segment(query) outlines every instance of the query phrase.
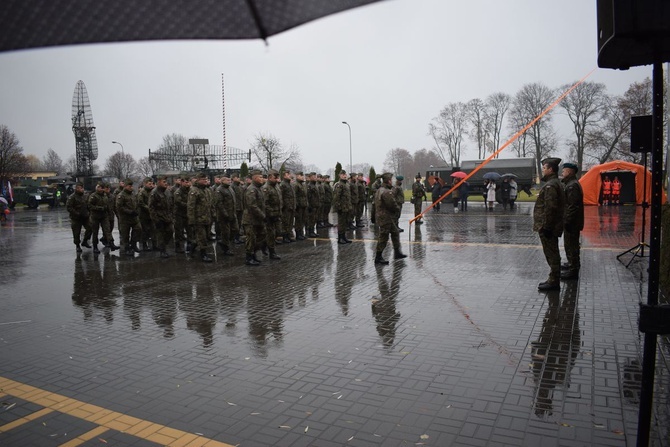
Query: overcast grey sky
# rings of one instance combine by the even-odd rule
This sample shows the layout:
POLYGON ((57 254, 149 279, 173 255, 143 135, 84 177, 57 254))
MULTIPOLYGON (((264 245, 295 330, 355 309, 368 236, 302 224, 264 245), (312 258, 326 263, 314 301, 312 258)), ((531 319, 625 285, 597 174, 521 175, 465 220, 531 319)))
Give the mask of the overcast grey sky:
MULTIPOLYGON (((228 145, 247 150, 257 133, 271 133, 286 145, 297 144, 305 164, 314 164, 324 171, 340 162, 349 165, 349 133, 342 120, 352 125, 353 163, 369 162, 379 170, 389 149, 400 147, 412 152, 435 145, 427 133, 429 123, 447 103, 486 97, 495 92, 514 94, 526 83, 541 82, 551 88, 576 81, 597 66, 596 0, 539 1, 535 0, 390 0, 323 18, 270 38, 267 46, 261 41, 206 41, 103 44, 0 53, 0 121, 17 135, 26 154, 44 155, 51 147, 65 160, 74 153, 74 138, 71 128, 71 102, 76 81, 83 80, 89 93, 99 146, 98 166, 103 167, 107 157, 120 149, 110 141, 117 140, 137 159, 158 147, 164 135, 172 133, 209 138, 211 144, 223 144, 221 73, 225 75, 226 132, 228 145)), ((623 94, 630 84, 651 76, 651 65, 624 71, 597 69, 588 80, 605 84, 610 94, 623 94)), ((561 139, 570 137, 565 117, 555 116, 561 139)), ((465 160, 477 156, 473 141, 465 141, 465 160)))

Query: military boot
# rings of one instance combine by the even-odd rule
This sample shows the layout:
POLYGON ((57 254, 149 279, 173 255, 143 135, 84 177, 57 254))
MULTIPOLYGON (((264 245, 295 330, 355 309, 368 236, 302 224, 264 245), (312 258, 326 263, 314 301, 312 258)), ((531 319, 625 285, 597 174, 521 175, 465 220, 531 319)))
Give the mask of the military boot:
POLYGON ((145 252, 151 251, 147 242, 142 242, 142 250, 145 252))
POLYGON ((175 253, 184 253, 184 249, 183 248, 182 243, 176 243, 175 246, 175 253))
POLYGON ((255 256, 256 255, 247 253, 246 256, 245 264, 247 265, 254 266, 260 266, 260 262, 255 259, 255 256))
POLYGON ((343 233, 343 237, 342 235, 344 241, 346 242, 344 243, 352 243, 352 241, 347 238, 346 233, 343 233))
POLYGON ((273 260, 280 260, 281 258, 276 252, 275 250, 271 248, 270 251, 269 258, 273 260))
POLYGON ((283 239, 283 243, 289 243, 293 242, 290 237, 288 233, 285 233, 283 236, 282 241, 283 239))
POLYGON ((165 249, 166 248, 164 248, 160 250, 160 257, 163 258, 169 258, 170 256, 165 249))
POLYGON ((261 262, 260 258, 259 260, 258 258, 255 251, 254 251, 252 255, 252 258, 257 262, 260 264, 261 262))
POLYGON ((209 257, 207 253, 206 249, 201 249, 200 252, 200 254, 202 262, 210 263, 213 262, 212 258, 209 257))
POLYGON ((125 250, 125 254, 129 256, 134 256, 134 252, 135 253, 133 249, 132 244, 127 244, 125 250))
POLYGON ((395 250, 394 251, 394 259, 402 259, 407 257, 408 256, 404 254, 399 250, 401 249, 397 249, 395 250))
POLYGON ((339 233, 338 236, 338 244, 347 244, 347 242, 346 237, 344 233, 339 233))
POLYGON ((111 251, 115 251, 119 249, 120 247, 116 245, 115 244, 113 240, 113 239, 108 242, 108 247, 111 251))
MULTIPOLYGON (((267 243, 264 242, 261 246, 261 251, 263 255, 267 256, 268 254, 268 250, 267 243)), ((255 254, 254 255, 255 257, 255 254)))
POLYGON ((83 250, 82 249, 80 245, 81 244, 76 244, 76 252, 78 253, 82 253, 83 250))
POLYGON ((92 248, 88 240, 84 240, 81 244, 81 246, 88 248, 92 248))
POLYGON ((221 245, 222 251, 223 251, 223 255, 228 256, 234 256, 234 252, 226 245, 221 245))
POLYGON ((99 254, 100 252, 100 250, 99 250, 96 242, 94 245, 93 243, 93 253, 95 254, 99 254))
POLYGON ((377 253, 375 259, 375 264, 384 265, 388 265, 389 263, 390 262, 382 258, 382 253, 377 253))
POLYGON ((131 244, 132 251, 134 251, 136 253, 140 253, 141 251, 138 246, 138 242, 134 242, 136 243, 131 244))

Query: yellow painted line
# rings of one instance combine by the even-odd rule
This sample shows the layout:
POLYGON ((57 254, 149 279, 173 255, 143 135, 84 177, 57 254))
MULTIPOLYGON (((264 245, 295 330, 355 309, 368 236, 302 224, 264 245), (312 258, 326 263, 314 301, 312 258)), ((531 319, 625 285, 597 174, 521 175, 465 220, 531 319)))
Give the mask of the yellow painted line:
POLYGON ((70 447, 76 446, 109 430, 115 430, 166 446, 179 447, 185 446, 194 447, 198 446, 213 447, 233 447, 232 445, 213 440, 208 438, 144 420, 70 398, 9 379, 0 376, 0 393, 22 399, 46 407, 41 410, 0 427, 0 433, 4 432, 52 412, 57 411, 98 425, 98 427, 62 445, 70 447))
POLYGON ((6 424, 0 427, 0 433, 3 433, 20 426, 24 424, 39 418, 54 411, 54 410, 47 408, 43 409, 35 412, 28 415, 6 424))
POLYGON ((109 428, 99 426, 65 443, 60 445, 60 447, 75 447, 80 445, 96 437, 100 437, 105 433, 109 431, 109 428))

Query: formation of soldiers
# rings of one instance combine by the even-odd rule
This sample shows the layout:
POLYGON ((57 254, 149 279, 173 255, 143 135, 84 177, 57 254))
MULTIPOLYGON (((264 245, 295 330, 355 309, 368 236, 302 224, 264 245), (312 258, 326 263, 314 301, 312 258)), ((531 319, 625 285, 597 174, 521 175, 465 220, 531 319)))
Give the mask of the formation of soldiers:
POLYGON ((85 194, 83 184, 77 182, 74 193, 68 198, 67 204, 76 252, 81 253, 83 247, 92 248, 94 253, 100 253, 99 242, 113 251, 122 248, 127 256, 132 256, 143 251, 159 251, 161 257, 169 258, 168 247, 174 242, 174 253, 198 254, 203 262, 213 262, 209 252, 214 239, 224 256, 234 256, 233 245, 244 244, 247 265, 254 266, 260 265, 258 250, 273 260, 281 259, 276 250, 277 244, 288 243, 318 237, 317 229, 333 227, 328 217, 332 208, 338 215, 338 243, 344 244, 352 242, 346 237, 346 231, 366 226, 362 222, 368 196, 367 186, 362 173, 347 175, 345 171, 339 172, 340 179, 333 188, 329 175, 285 171, 281 173, 272 169, 265 175, 256 169, 243 181, 237 174, 215 177, 213 186, 205 173, 180 175, 170 187, 166 176, 158 176, 155 182, 147 176, 136 192, 132 179, 125 179, 113 192, 107 183, 99 182, 94 193, 85 194), (116 218, 119 227, 120 247, 115 245, 112 232, 116 218), (102 238, 97 238, 102 228, 102 238))

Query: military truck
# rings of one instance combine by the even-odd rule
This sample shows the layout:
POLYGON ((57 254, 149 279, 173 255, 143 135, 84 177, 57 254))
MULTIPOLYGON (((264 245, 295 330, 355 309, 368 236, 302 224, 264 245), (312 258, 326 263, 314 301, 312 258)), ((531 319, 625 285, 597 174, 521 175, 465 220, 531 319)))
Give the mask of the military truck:
MULTIPOLYGON (((469 195, 475 195, 482 194, 486 191, 485 184, 484 175, 490 172, 495 172, 501 175, 514 173, 519 192, 523 191, 530 196, 532 186, 536 185, 538 177, 536 167, 535 158, 511 158, 509 159, 493 159, 480 169, 471 177, 467 181, 469 184, 469 195)), ((461 162, 461 166, 457 167, 444 166, 442 167, 431 167, 426 173, 427 188, 431 186, 430 179, 438 177, 448 183, 453 181, 451 174, 458 171, 462 171, 469 174, 484 163, 485 160, 470 160, 461 162)))
POLYGON ((52 207, 54 198, 53 192, 50 188, 43 186, 17 186, 13 188, 13 202, 9 205, 12 210, 17 204, 21 204, 25 205, 29 208, 33 209, 37 208, 40 204, 47 204, 52 207))

